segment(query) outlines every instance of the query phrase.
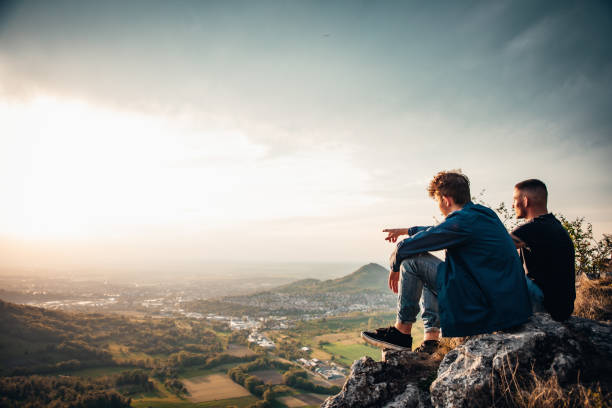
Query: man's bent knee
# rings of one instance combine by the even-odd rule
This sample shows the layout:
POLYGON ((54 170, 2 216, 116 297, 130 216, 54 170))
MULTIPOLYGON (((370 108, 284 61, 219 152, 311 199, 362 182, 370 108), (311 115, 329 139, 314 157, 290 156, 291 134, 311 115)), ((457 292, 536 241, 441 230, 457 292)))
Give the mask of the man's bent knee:
POLYGON ((407 272, 418 276, 421 269, 425 269, 436 268, 437 270, 437 265, 443 261, 428 252, 424 252, 412 256, 405 259, 401 262, 400 267, 400 272, 407 272))
POLYGON ((419 260, 428 255, 433 256, 427 252, 423 252, 423 253, 416 254, 404 259, 401 263, 400 266, 400 271, 406 270, 407 271, 417 269, 419 260))

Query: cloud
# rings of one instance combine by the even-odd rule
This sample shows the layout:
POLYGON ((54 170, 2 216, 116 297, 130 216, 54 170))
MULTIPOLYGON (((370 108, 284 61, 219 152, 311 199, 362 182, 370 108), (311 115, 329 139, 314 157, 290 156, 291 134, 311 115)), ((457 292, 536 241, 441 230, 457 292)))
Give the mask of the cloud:
MULTIPOLYGON (((184 149, 154 171, 173 173, 164 181, 170 190, 186 179, 196 185, 201 175, 217 179, 218 191, 253 185, 286 206, 277 217, 291 217, 327 231, 332 228, 305 216, 337 215, 344 202, 355 205, 343 226, 349 228, 371 211, 379 216, 368 225, 392 224, 392 217, 428 221, 434 211, 423 187, 436 171, 460 167, 471 177, 475 191, 485 188, 491 203, 508 199, 508 188, 521 178, 542 177, 564 200, 557 204, 563 211, 585 211, 590 208, 602 218, 601 204, 610 202, 607 174, 611 173, 612 133, 612 77, 611 6, 605 2, 550 1, 423 3, 401 2, 250 2, 76 1, 36 2, 0 2, 0 98, 8 104, 37 99, 41 94, 68 101, 81 101, 104 110, 157 118, 172 124, 168 138, 184 149), (305 211, 296 215, 297 200, 305 211)), ((240 210, 244 204, 236 193, 228 206, 215 197, 175 207, 185 197, 177 192, 171 208, 198 209, 207 203, 220 213, 240 210)), ((272 213, 264 196, 251 199, 266 215, 272 213)), ((143 135, 120 135, 132 143, 143 135)))
MULTIPOLYGON (((251 130, 248 135, 269 146, 270 153, 300 149, 330 138, 368 144, 369 136, 358 130, 365 125, 416 112, 439 112, 457 123, 514 123, 536 116, 555 121, 561 114, 571 112, 577 122, 594 130, 588 139, 603 142, 599 127, 610 128, 605 116, 611 97, 590 86, 567 93, 568 84, 597 84, 610 81, 610 44, 604 40, 610 32, 608 7, 602 3, 583 7, 566 2, 477 3, 473 6, 451 4, 444 7, 396 3, 355 5, 350 3, 263 3, 184 2, 178 8, 162 2, 97 3, 63 2, 52 5, 23 2, 7 19, 0 62, 15 88, 31 82, 33 87, 119 106, 123 109, 144 110, 170 115, 188 112, 206 122, 224 120, 251 130), (573 97, 585 98, 595 94, 595 101, 582 108, 573 97)), ((389 142, 397 142, 402 137, 379 135, 389 142)))

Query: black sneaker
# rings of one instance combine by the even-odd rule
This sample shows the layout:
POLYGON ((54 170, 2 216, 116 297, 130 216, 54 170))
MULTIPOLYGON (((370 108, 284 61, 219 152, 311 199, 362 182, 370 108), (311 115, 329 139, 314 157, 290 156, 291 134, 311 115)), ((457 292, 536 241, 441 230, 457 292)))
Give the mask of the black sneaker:
POLYGON ((435 340, 426 340, 418 347, 413 351, 418 352, 420 352, 430 354, 432 354, 438 350, 439 346, 439 341, 435 340))
POLYGON ((410 351, 412 346, 412 339, 411 335, 402 333, 392 326, 391 327, 378 329, 374 332, 367 332, 365 331, 361 333, 361 337, 368 343, 381 348, 387 348, 395 350, 403 351, 407 350, 410 351))

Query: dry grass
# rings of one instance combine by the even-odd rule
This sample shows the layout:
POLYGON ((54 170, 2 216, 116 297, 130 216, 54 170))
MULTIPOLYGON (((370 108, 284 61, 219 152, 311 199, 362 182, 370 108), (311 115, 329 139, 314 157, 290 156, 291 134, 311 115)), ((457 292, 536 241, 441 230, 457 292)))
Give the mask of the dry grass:
POLYGON ((610 277, 590 280, 582 274, 577 280, 577 286, 574 315, 595 320, 612 320, 612 278, 610 277))
MULTIPOLYGON (((491 406, 498 407, 543 408, 571 408, 575 407, 596 408, 612 408, 612 393, 606 388, 602 389, 599 384, 581 384, 579 380, 574 384, 561 386, 556 376, 544 378, 538 376, 533 369, 529 372, 524 369, 519 370, 517 362, 506 361, 499 373, 499 377, 493 376, 491 381, 500 381, 496 384, 490 383, 492 394, 491 406)), ((577 285, 574 315, 594 320, 607 321, 612 320, 612 278, 608 277, 593 280, 581 275, 577 280, 577 285)), ((467 341, 469 337, 464 338, 441 338, 439 353, 441 357, 467 341)))
MULTIPOLYGON (((571 408, 575 407, 596 408, 612 408, 612 393, 597 384, 581 384, 579 378, 576 384, 561 386, 556 376, 545 378, 539 377, 533 369, 528 373, 519 373, 517 362, 506 361, 500 373, 500 384, 489 384, 492 391, 491 407, 545 408, 571 408)), ((577 279, 576 297, 574 315, 594 320, 607 321, 612 320, 612 276, 598 279, 589 279, 583 275, 577 279)), ((469 337, 462 338, 442 338, 437 352, 441 357, 467 341, 469 337)))
POLYGON ((449 352, 459 346, 465 343, 470 337, 457 337, 451 338, 441 337, 439 347, 435 354, 437 354, 441 357, 445 356, 449 352))
POLYGON ((511 401, 511 406, 530 408, 570 408, 574 407, 597 408, 608 408, 612 407, 611 402, 612 394, 603 392, 599 385, 594 385, 590 387, 586 387, 579 383, 564 387, 561 387, 555 375, 545 380, 540 378, 532 371, 529 385, 520 389, 516 389, 507 399, 511 401))
MULTIPOLYGON (((528 376, 521 376, 518 372, 518 363, 512 363, 508 358, 503 365, 500 373, 500 385, 491 384, 492 396, 492 406, 497 407, 538 408, 572 408, 576 407, 593 408, 612 408, 612 393, 603 391, 598 383, 585 388, 579 381, 575 384, 562 387, 554 375, 546 379, 539 377, 532 368, 528 376), (496 390, 499 395, 496 397, 496 390)), ((493 376, 492 381, 495 381, 493 376)))

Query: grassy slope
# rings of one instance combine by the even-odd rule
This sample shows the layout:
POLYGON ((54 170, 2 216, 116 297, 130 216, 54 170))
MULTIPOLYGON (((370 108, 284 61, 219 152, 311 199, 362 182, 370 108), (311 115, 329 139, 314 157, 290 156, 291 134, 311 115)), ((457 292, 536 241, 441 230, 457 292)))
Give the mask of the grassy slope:
POLYGON ((380 361, 381 357, 381 350, 364 344, 360 344, 356 343, 352 344, 333 343, 323 346, 323 350, 335 356, 337 361, 348 367, 350 367, 354 361, 364 356, 368 356, 376 361, 380 361))

